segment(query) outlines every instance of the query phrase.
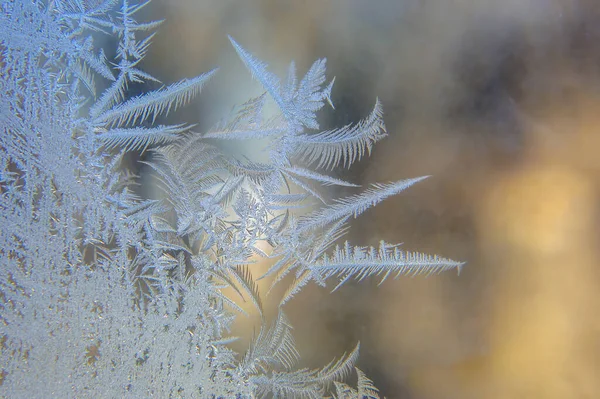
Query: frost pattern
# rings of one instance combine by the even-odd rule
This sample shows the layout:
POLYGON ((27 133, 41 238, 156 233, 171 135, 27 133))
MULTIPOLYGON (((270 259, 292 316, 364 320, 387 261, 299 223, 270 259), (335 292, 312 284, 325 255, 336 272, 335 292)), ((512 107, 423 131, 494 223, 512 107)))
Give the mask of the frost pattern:
POLYGON ((336 166, 350 167, 386 135, 378 99, 371 114, 356 124, 320 132, 316 113, 331 102, 332 81, 326 84, 326 60, 317 60, 299 82, 293 62, 283 83, 264 64, 231 38, 234 49, 266 93, 245 103, 238 111, 206 133, 191 132, 192 124, 159 125, 156 120, 190 101, 217 71, 211 71, 132 98, 127 93, 129 84, 159 81, 137 67, 147 51, 158 22, 138 23, 134 15, 148 3, 123 0, 86 0, 23 1, 1 0, 0 15, 0 394, 11 397, 179 397, 232 398, 277 397, 320 398, 328 392, 339 398, 378 398, 377 390, 359 369, 357 391, 341 382, 354 368, 359 347, 319 370, 297 369, 298 356, 283 305, 312 280, 324 286, 329 278, 338 278, 336 289, 350 278, 440 272, 463 264, 435 256, 402 252, 394 245, 382 243, 379 249, 354 247, 347 243, 329 253, 346 231, 350 219, 424 178, 380 184, 331 204, 319 187, 331 185, 357 186, 324 173, 336 166), (236 354, 226 346, 236 338, 228 336, 233 319, 243 309, 222 290, 231 286, 243 298, 250 298, 262 315, 262 300, 250 272, 252 255, 273 259, 273 265, 265 275, 276 284, 292 271, 296 277, 281 300, 279 315, 270 327, 267 319, 245 354, 236 354), (134 189, 139 179, 121 165, 125 153, 151 151, 147 162, 164 194, 162 199, 141 198, 134 189), (222 140, 267 140, 268 163, 232 158, 220 150, 222 140), (94 41, 102 34, 117 44, 110 60, 94 41), (268 98, 276 103, 281 115, 264 119, 263 108, 268 98), (307 206, 312 198, 324 204, 301 217, 296 210, 307 206), (267 243, 270 251, 262 251, 259 243, 267 243))

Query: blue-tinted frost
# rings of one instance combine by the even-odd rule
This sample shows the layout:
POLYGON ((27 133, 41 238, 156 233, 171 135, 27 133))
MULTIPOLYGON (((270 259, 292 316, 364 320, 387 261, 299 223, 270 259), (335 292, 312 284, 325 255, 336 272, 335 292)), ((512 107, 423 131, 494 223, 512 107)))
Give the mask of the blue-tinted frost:
POLYGON ((372 145, 386 135, 379 100, 365 120, 338 129, 319 131, 317 112, 330 101, 333 81, 326 83, 325 59, 316 61, 299 82, 293 62, 284 84, 264 64, 231 38, 235 51, 267 93, 244 104, 237 112, 207 132, 198 133, 188 124, 160 125, 153 121, 192 100, 215 73, 211 71, 132 98, 127 94, 128 84, 158 81, 138 68, 159 22, 137 23, 134 14, 148 3, 123 0, 88 0, 18 1, 0 0, 0 395, 13 398, 49 397, 166 398, 249 398, 265 396, 319 398, 328 392, 338 398, 379 397, 370 380, 357 368, 358 389, 339 382, 353 370, 359 347, 319 370, 298 369, 291 327, 282 307, 273 324, 266 320, 245 354, 236 354, 226 346, 236 338, 228 334, 234 317, 242 311, 238 298, 224 295, 225 286, 253 302, 262 315, 262 299, 251 273, 251 256, 271 257, 273 265, 266 274, 277 285, 292 271, 296 276, 281 301, 282 306, 306 284, 336 279, 337 287, 350 278, 361 280, 372 275, 432 273, 462 266, 457 262, 433 256, 401 252, 396 246, 382 243, 379 249, 349 246, 331 249, 347 230, 349 220, 390 196, 400 192, 423 178, 376 185, 333 203, 322 193, 321 185, 357 186, 323 172, 337 166, 347 167, 371 151, 372 145), (123 156, 130 151, 150 151, 146 162, 163 194, 160 199, 142 198, 134 190, 140 179, 124 167, 123 156), (228 157, 219 147, 223 140, 247 140, 268 139, 269 162, 260 163, 228 157), (103 34, 117 40, 116 58, 109 60, 96 42, 103 34), (265 119, 261 113, 268 95, 279 107, 280 117, 265 119), (326 204, 299 217, 296 210, 320 203, 326 204))

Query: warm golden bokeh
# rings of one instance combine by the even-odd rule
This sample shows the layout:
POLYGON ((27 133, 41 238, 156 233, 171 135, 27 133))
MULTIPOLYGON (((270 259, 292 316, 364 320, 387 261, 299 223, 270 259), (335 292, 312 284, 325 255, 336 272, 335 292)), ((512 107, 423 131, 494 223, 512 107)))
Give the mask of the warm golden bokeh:
POLYGON ((594 216, 597 203, 593 177, 575 168, 579 151, 574 151, 572 161, 565 157, 561 162, 538 151, 545 146, 534 146, 524 165, 515 170, 496 176, 478 201, 477 229, 484 262, 497 269, 491 272, 491 305, 484 330, 487 346, 483 354, 471 356, 448 366, 417 368, 412 374, 414 389, 425 397, 464 398, 594 398, 600 391, 600 381, 597 377, 600 354, 600 325, 597 312, 600 298, 598 290, 597 250, 594 241, 597 236, 597 223, 594 216))

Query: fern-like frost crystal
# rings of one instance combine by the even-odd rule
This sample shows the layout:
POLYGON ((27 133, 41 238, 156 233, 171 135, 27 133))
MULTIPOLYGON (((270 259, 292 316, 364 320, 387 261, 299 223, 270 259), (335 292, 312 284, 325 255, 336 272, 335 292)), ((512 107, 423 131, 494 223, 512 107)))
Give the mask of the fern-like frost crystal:
POLYGON ((250 100, 207 132, 194 132, 192 124, 157 125, 156 120, 191 102, 216 73, 216 69, 133 97, 128 91, 131 83, 157 85, 159 81, 139 68, 160 21, 137 22, 137 13, 149 3, 129 0, 82 0, 22 1, 0 0, 0 315, 0 396, 15 398, 51 397, 168 398, 323 398, 378 398, 378 391, 359 369, 357 389, 340 381, 351 375, 358 357, 358 347, 320 369, 298 368, 299 355, 294 343, 291 324, 282 306, 312 281, 325 286, 329 278, 339 280, 335 290, 351 279, 437 273, 463 264, 435 256, 400 251, 396 245, 381 243, 380 247, 335 246, 348 230, 350 219, 425 178, 421 177, 363 188, 329 174, 334 167, 348 167, 370 153, 373 145, 386 136, 381 103, 377 99, 372 112, 359 122, 336 129, 320 130, 317 113, 332 100, 333 80, 326 81, 326 59, 317 60, 300 79, 293 62, 284 81, 269 71, 267 65, 231 39, 234 50, 266 93, 250 100), (271 266, 265 275, 274 287, 293 275, 274 322, 269 323, 252 269, 257 257, 270 260, 271 266), (228 345, 238 339, 230 333, 235 316, 247 313, 240 301, 253 303, 262 325, 244 355, 233 352, 228 345), (266 142, 262 159, 230 155, 220 147, 224 140, 266 142), (150 174, 160 194, 150 196, 138 186, 147 183, 126 166, 129 152, 147 153, 140 166, 150 174), (358 193, 332 202, 322 186, 344 186, 358 193), (266 102, 272 100, 278 106, 279 114, 267 119, 262 112, 266 102), (99 48, 96 42, 106 36, 117 49, 99 48))
POLYGON ((379 248, 369 247, 352 247, 347 241, 342 248, 336 247, 332 256, 326 255, 310 268, 321 280, 333 276, 340 276, 340 281, 335 290, 348 280, 353 278, 359 281, 373 275, 381 276, 381 284, 392 274, 396 278, 402 275, 418 275, 423 274, 428 275, 452 269, 460 269, 463 263, 439 257, 420 253, 399 251, 398 246, 381 242, 379 248))

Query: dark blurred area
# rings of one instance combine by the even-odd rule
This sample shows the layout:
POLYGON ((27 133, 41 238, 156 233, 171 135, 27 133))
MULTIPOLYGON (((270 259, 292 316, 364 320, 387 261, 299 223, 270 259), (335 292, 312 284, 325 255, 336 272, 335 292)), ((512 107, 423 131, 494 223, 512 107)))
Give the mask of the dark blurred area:
MULTIPOLYGON (((165 21, 155 39, 145 68, 167 83, 221 66, 220 74, 185 113, 185 119, 206 128, 261 88, 250 77, 227 40, 229 34, 282 75, 293 58, 302 75, 316 58, 327 57, 329 77, 337 76, 332 98, 337 110, 322 113, 324 127, 340 126, 366 117, 378 96, 383 103, 389 136, 375 148, 373 155, 339 175, 364 185, 424 175, 433 176, 399 196, 382 203, 356 220, 348 238, 357 245, 375 245, 380 240, 404 243, 404 249, 433 253, 468 262, 460 276, 453 273, 388 281, 378 288, 376 280, 350 285, 334 293, 311 285, 286 307, 306 366, 319 367, 362 341, 359 365, 388 398, 443 399, 494 398, 600 398, 599 227, 600 145, 600 2, 581 0, 424 0, 256 0, 247 2, 228 0, 154 0, 149 12, 165 21)), ((252 335, 252 323, 241 321, 238 334, 252 335)))

